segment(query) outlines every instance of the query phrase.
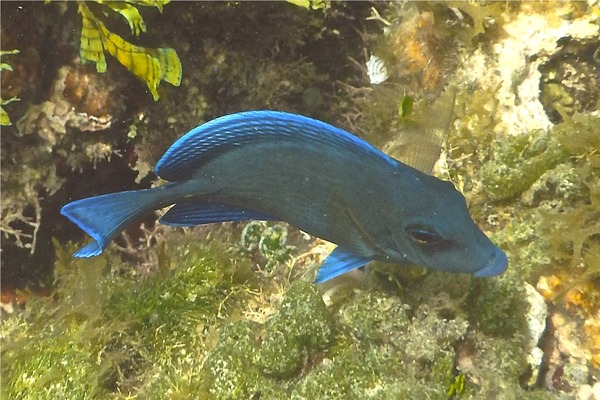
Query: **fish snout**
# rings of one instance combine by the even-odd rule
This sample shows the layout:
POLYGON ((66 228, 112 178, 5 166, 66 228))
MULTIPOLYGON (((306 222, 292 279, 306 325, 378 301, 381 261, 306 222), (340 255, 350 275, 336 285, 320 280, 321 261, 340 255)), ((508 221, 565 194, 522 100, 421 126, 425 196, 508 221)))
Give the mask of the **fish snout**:
POLYGON ((505 253, 499 247, 495 247, 494 251, 487 264, 480 269, 475 272, 473 276, 480 277, 489 277, 498 275, 502 273, 507 269, 508 265, 508 259, 505 253))

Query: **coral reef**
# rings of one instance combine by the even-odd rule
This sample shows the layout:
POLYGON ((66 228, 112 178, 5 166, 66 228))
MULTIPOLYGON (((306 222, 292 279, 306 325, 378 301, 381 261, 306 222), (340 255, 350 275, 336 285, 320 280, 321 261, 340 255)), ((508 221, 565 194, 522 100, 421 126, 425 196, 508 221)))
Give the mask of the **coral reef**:
MULTIPOLYGON (((8 398, 74 398, 126 396, 243 399, 259 395, 265 398, 326 399, 448 398, 448 392, 463 387, 460 398, 524 395, 518 384, 506 386, 499 382, 515 382, 527 367, 520 327, 526 323, 524 313, 514 312, 508 322, 505 308, 485 303, 486 299, 506 297, 510 287, 492 284, 469 294, 476 281, 464 275, 449 284, 443 273, 432 273, 402 290, 381 288, 386 284, 379 279, 338 296, 331 306, 326 306, 315 285, 299 281, 291 283, 271 274, 246 273, 250 260, 238 255, 233 266, 219 239, 203 245, 188 236, 176 233, 164 238, 159 272, 147 277, 121 261, 114 249, 99 259, 75 260, 69 256, 75 246, 59 247, 55 272, 57 284, 52 297, 40 298, 29 296, 26 308, 5 320, 3 332, 2 365, 2 388, 8 398), (247 317, 255 313, 240 313, 251 303, 265 304, 272 293, 279 293, 273 313, 261 320, 247 317), (485 308, 487 319, 479 318, 474 307, 485 308), (285 283, 284 292, 272 279, 285 283), (504 327, 495 331, 494 321, 504 327), (20 344, 34 342, 33 347, 20 344)), ((532 391, 532 398, 549 398, 532 391)))
POLYGON ((90 159, 95 164, 100 160, 110 157, 113 153, 111 145, 93 140, 84 140, 77 146, 68 140, 68 131, 93 132, 102 131, 110 128, 112 121, 112 110, 117 104, 109 101, 110 90, 105 82, 99 81, 78 68, 63 67, 58 72, 49 100, 37 105, 31 106, 16 124, 18 136, 11 142, 6 142, 4 152, 12 156, 4 159, 4 168, 2 172, 3 193, 2 218, 1 225, 4 235, 14 240, 19 247, 25 247, 33 254, 36 249, 36 238, 41 220, 41 207, 38 192, 42 187, 46 195, 52 196, 65 184, 57 170, 56 153, 67 154, 67 148, 78 149, 73 155, 65 158, 67 165, 73 169, 80 168, 83 163, 90 159), (34 210, 34 217, 27 216, 26 210, 31 206, 34 210), (19 142, 30 142, 32 146, 19 146, 19 142))
POLYGON ((506 16, 502 27, 509 35, 495 48, 500 58, 489 58, 484 48, 470 60, 468 76, 476 78, 476 103, 458 94, 460 120, 449 140, 457 145, 451 153, 451 170, 474 171, 466 160, 482 164, 479 179, 464 181, 468 199, 479 204, 486 198, 498 204, 486 221, 496 227, 495 240, 509 253, 510 268, 532 284, 548 303, 548 327, 538 344, 544 355, 539 373, 534 369, 526 380, 537 387, 545 387, 558 392, 557 396, 574 396, 579 389, 597 381, 599 373, 595 356, 598 352, 597 313, 598 256, 599 222, 597 192, 600 184, 596 150, 600 136, 595 63, 590 57, 597 46, 597 5, 586 9, 575 4, 565 3, 556 6, 554 19, 539 16, 536 7, 525 7, 515 16, 506 16), (498 135, 491 146, 479 146, 471 138, 491 138, 494 130, 498 135), (501 76, 512 77, 497 85, 492 75, 495 68, 501 76), (571 68, 570 73, 558 71, 557 60, 566 61, 564 68, 571 68), (517 32, 515 39, 522 45, 503 50, 517 32), (531 41, 522 42, 523 35, 533 35, 531 41), (533 63, 514 51, 533 57, 533 63), (473 68, 481 72, 473 75, 473 68))
MULTIPOLYGON (((297 1, 289 3, 171 3, 163 16, 150 7, 141 21, 131 7, 125 7, 129 29, 111 10, 102 21, 119 36, 153 26, 145 35, 147 49, 174 43, 186 72, 178 89, 160 88, 160 103, 132 85, 128 70, 109 67, 104 75, 78 62, 78 10, 62 3, 3 5, 1 47, 21 49, 2 76, 3 95, 20 97, 9 109, 13 125, 3 129, 2 142, 2 299, 3 303, 1 397, 31 399, 59 398, 370 399, 557 399, 598 397, 600 372, 600 180, 597 45, 599 10, 595 2, 505 3, 496 2, 356 3, 297 1), (260 108, 280 109, 307 114, 347 128, 415 166, 432 171, 453 183, 464 193, 474 219, 510 257, 509 271, 497 278, 483 279, 376 263, 318 287, 309 283, 330 247, 282 223, 235 223, 174 230, 155 225, 155 215, 128 229, 102 257, 81 261, 70 257, 81 234, 57 217, 59 207, 69 199, 156 184, 151 167, 175 138, 201 122, 229 112, 260 108), (52 263, 50 288, 28 290, 27 278, 43 263, 52 263), (388 77, 370 82, 368 60, 388 77), (47 25, 52 20, 64 20, 64 26, 47 25), (27 36, 18 27, 32 26, 27 36)), ((88 4, 94 13, 111 5, 88 4)))

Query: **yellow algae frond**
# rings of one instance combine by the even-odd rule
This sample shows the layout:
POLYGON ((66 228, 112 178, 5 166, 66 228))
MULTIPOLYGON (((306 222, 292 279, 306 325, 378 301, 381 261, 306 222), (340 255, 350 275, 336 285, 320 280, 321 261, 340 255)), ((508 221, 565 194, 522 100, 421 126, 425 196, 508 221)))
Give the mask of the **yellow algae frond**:
POLYGON ((140 13, 136 6, 155 6, 162 14, 163 5, 169 4, 170 0, 140 0, 118 1, 112 1, 96 0, 96 3, 104 5, 123 16, 126 20, 132 32, 135 36, 139 36, 140 32, 146 32, 146 26, 140 13))
MULTIPOLYGON (((96 17, 84 2, 78 2, 78 10, 82 17, 82 25, 80 55, 82 60, 95 62, 97 71, 101 73, 106 71, 105 50, 114 57, 125 67, 146 83, 155 101, 159 100, 158 86, 163 79, 175 86, 180 86, 182 71, 181 63, 175 50, 170 48, 152 49, 134 45, 106 28, 105 24, 96 17)), ((97 1, 123 16, 127 21, 133 34, 137 36, 141 32, 146 32, 145 23, 135 5, 155 6, 161 11, 164 4, 169 2, 165 0, 117 2, 111 1, 97 1)))
MULTIPOLYGON (((0 98, 0 126, 9 126, 13 124, 11 122, 7 112, 4 110, 4 106, 10 103, 15 101, 19 101, 19 98, 15 97, 5 100, 0 98)), ((12 67, 8 63, 2 62, 0 64, 0 71, 12 71, 12 67)), ((3 51, 0 50, 0 57, 5 55, 18 54, 20 50, 3 51)))
POLYGON ((170 48, 161 48, 157 49, 146 49, 154 57, 159 60, 160 72, 160 79, 165 81, 175 86, 179 86, 181 82, 182 70, 180 61, 175 50, 170 48))
POLYGON ((20 99, 16 97, 12 97, 12 98, 5 100, 2 99, 0 102, 0 125, 3 126, 8 126, 12 125, 12 123, 7 113, 4 109, 3 107, 8 104, 15 101, 19 101, 20 99))
POLYGON ((127 2, 135 5, 148 6, 153 6, 155 7, 162 13, 163 6, 169 3, 171 1, 169 0, 128 0, 127 2))
POLYGON ((125 18, 132 32, 135 36, 139 36, 140 32, 146 32, 146 26, 140 13, 138 9, 132 5, 125 2, 119 1, 109 1, 105 2, 100 2, 110 8, 114 11, 118 13, 125 18))
POLYGON ((98 20, 97 24, 103 38, 103 47, 124 66, 138 77, 145 81, 156 102, 159 97, 157 89, 160 82, 163 79, 176 86, 180 85, 181 75, 181 64, 175 50, 166 48, 156 49, 150 49, 134 45, 126 41, 118 35, 111 32, 98 20))
POLYGON ((97 21, 89 9, 83 3, 79 3, 78 11, 82 16, 82 25, 80 51, 80 56, 82 60, 92 61, 96 63, 96 68, 99 73, 105 72, 107 67, 105 59, 101 33, 97 28, 97 21))
POLYGON ((317 9, 325 9, 329 7, 329 2, 324 0, 287 0, 287 2, 303 8, 316 10, 317 9))

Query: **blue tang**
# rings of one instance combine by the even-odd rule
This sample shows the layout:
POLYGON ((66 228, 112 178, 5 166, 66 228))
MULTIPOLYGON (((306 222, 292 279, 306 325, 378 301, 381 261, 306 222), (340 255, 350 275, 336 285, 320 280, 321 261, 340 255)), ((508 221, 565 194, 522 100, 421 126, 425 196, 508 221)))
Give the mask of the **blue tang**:
POLYGON ((61 212, 95 240, 76 252, 75 257, 96 257, 130 223, 146 213, 173 205, 159 221, 165 225, 186 226, 240 220, 282 220, 312 235, 338 244, 317 272, 316 282, 323 282, 375 260, 383 262, 413 264, 447 272, 470 273, 480 277, 493 276, 505 272, 508 262, 505 253, 491 242, 470 217, 464 198, 450 182, 440 180, 410 167, 390 157, 366 142, 345 131, 320 121, 290 113, 270 111, 250 111, 223 116, 196 127, 176 141, 156 164, 155 173, 169 183, 154 188, 113 193, 74 201, 64 206, 61 212))

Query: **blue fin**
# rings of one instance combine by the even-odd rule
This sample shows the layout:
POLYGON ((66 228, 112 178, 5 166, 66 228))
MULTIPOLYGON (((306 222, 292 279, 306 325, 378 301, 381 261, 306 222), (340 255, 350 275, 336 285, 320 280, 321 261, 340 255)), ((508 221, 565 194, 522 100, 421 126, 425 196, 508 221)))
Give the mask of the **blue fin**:
POLYGON ((249 111, 224 116, 210 121, 193 129, 177 140, 166 152, 158 162, 155 168, 156 174, 163 179, 171 181, 178 181, 187 179, 205 163, 212 158, 227 150, 251 143, 266 142, 300 142, 310 145, 335 147, 356 153, 357 157, 375 157, 379 159, 383 158, 397 167, 398 162, 361 139, 343 130, 320 121, 299 115, 282 112, 270 111, 249 111))
POLYGON ((160 222, 163 224, 175 226, 191 226, 229 221, 262 220, 268 221, 278 219, 256 211, 240 208, 233 207, 228 205, 191 200, 189 201, 178 201, 165 215, 161 217, 160 222))
POLYGON ((354 269, 361 267, 372 260, 364 257, 357 256, 339 247, 336 247, 325 260, 318 271, 315 283, 321 283, 336 277, 354 269))
POLYGON ((73 256, 86 258, 99 255, 115 236, 129 223, 138 217, 154 209, 157 204, 155 197, 148 189, 113 193, 74 201, 64 206, 60 213, 68 218, 93 238, 93 242, 75 252, 73 256))

